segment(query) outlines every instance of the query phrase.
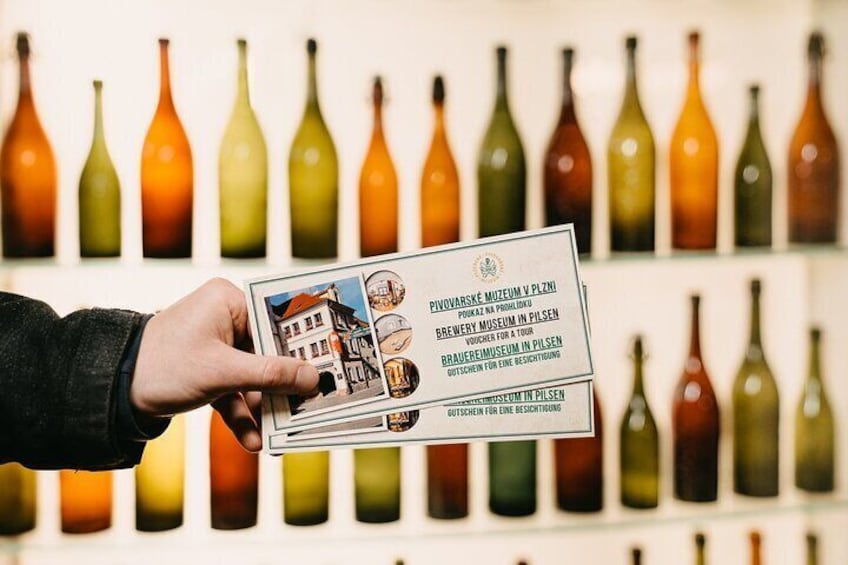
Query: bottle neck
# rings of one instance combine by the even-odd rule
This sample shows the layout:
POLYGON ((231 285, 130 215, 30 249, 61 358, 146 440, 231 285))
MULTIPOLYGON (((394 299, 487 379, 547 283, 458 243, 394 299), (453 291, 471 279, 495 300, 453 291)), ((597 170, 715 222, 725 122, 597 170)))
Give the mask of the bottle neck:
POLYGON ((509 108, 507 92, 507 74, 505 57, 499 57, 498 61, 497 74, 496 109, 497 110, 508 112, 509 108))
POLYGON ((440 137, 444 136, 445 129, 444 122, 444 107, 442 103, 434 103, 434 137, 440 137))
POLYGON ((701 355, 700 334, 700 307, 697 301, 693 301, 691 318, 690 343, 689 357, 700 359, 701 355))
POLYGON ((820 362, 820 338, 817 336, 813 336, 811 340, 811 344, 809 364, 809 371, 808 380, 821 383, 822 380, 820 362))
POLYGON ((372 140, 383 140, 383 125, 382 104, 375 104, 373 110, 373 123, 372 140))
POLYGON ((32 102, 31 82, 30 73, 29 54, 21 55, 19 59, 19 92, 18 105, 32 105, 33 101, 32 102))
POLYGON ((753 130, 759 130, 759 97, 757 93, 752 93, 750 100, 749 115, 749 128, 753 130))
POLYGON ((95 85, 94 131, 93 138, 93 145, 101 144, 105 142, 104 135, 104 131, 102 111, 102 86, 98 84, 99 85, 95 85))
POLYGON ((700 89, 700 55, 697 43, 690 44, 689 63, 689 75, 687 91, 687 97, 691 100, 700 100, 701 96, 700 89))
POLYGON ((248 79, 247 60, 247 48, 245 43, 239 43, 238 54, 237 103, 238 105, 250 107, 250 103, 248 79))
POLYGON ((820 109, 822 105, 821 94, 822 70, 822 59, 820 55, 813 54, 808 57, 808 77, 807 100, 807 104, 820 109))
POLYGON ((760 306, 760 296, 758 292, 752 293, 751 318, 750 336, 748 356, 762 356, 762 348, 760 324, 761 311, 760 306))
POLYGON ((817 542, 815 538, 811 536, 808 536, 807 541, 807 565, 817 565, 818 561, 817 556, 817 542))
POLYGON ((573 121, 575 116, 574 99, 572 85, 572 70, 573 66, 571 53, 564 55, 563 70, 563 85, 561 107, 560 121, 573 121))
POLYGON ((644 396, 643 373, 643 358, 637 355, 634 359, 634 373, 633 392, 633 396, 644 396))
POLYGON ((627 53, 626 79, 625 92, 625 99, 637 104, 639 103, 638 96, 636 69, 636 62, 635 49, 629 49, 627 53))
POLYGON ((160 42, 160 89, 159 106, 173 107, 173 103, 171 91, 170 76, 168 50, 167 43, 160 42))
POLYGON ((315 54, 310 54, 308 60, 307 83, 307 108, 315 109, 319 109, 317 82, 316 59, 315 54))

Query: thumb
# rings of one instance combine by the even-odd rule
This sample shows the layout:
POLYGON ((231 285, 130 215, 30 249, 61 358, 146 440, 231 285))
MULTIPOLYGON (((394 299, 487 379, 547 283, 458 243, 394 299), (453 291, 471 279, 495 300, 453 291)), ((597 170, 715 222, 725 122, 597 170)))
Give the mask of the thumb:
POLYGON ((308 393, 318 385, 318 372, 311 364, 298 359, 282 356, 264 356, 244 352, 222 344, 220 354, 216 356, 217 376, 212 385, 212 392, 217 395, 246 390, 288 393, 308 393))

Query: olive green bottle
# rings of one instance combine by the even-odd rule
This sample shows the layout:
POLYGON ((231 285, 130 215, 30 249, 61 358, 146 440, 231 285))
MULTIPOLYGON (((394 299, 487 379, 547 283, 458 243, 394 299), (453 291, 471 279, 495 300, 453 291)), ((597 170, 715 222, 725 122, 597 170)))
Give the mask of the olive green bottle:
POLYGON ((238 84, 236 101, 220 147, 219 158, 219 182, 221 253, 223 257, 241 258, 264 257, 266 252, 267 199, 268 175, 267 150, 263 135, 249 99, 247 67, 247 45, 245 40, 238 39, 238 84))
POLYGON ((772 237, 772 171, 760 129, 759 112, 759 85, 752 85, 749 90, 750 94, 750 106, 748 127, 744 143, 737 162, 734 180, 735 245, 739 247, 766 247, 771 245, 772 237))
POLYGON ((319 104, 316 74, 316 60, 317 42, 310 38, 307 42, 308 64, 308 81, 306 107, 301 121, 292 143, 289 158, 289 177, 292 253, 294 257, 309 258, 333 258, 337 256, 338 220, 338 185, 339 169, 336 151, 332 138, 323 118, 319 104))
POLYGON ((286 524, 305 526, 323 523, 328 520, 329 492, 329 453, 325 451, 290 453, 283 456, 283 474, 284 520, 286 524))
POLYGON ((835 459, 834 438, 835 432, 834 418, 821 376, 820 355, 821 330, 814 328, 810 332, 811 344, 809 372, 796 413, 795 432, 795 484, 800 489, 811 492, 831 492, 834 488, 834 463, 835 459))
POLYGON ((657 507, 659 495, 659 445, 658 430, 644 392, 643 379, 643 370, 644 356, 642 338, 637 336, 633 346, 634 381, 632 394, 622 420, 620 430, 620 452, 621 504, 627 507, 643 509, 657 507))
POLYGON ((507 93, 506 61, 507 49, 502 46, 497 48, 497 91, 494 111, 482 142, 478 157, 477 177, 478 183, 478 207, 479 235, 483 237, 518 231, 525 229, 526 190, 526 167, 523 147, 509 108, 507 93))
POLYGON ((537 462, 536 457, 536 441, 497 442, 489 443, 489 507, 493 513, 504 516, 524 516, 533 514, 536 510, 536 488, 537 484, 536 473, 537 462))
POLYGON ((115 257, 121 254, 121 197, 119 180, 107 148, 104 131, 102 112, 102 82, 96 79, 93 83, 95 98, 95 112, 93 141, 79 180, 79 221, 80 253, 81 257, 115 257))
POLYGON ((35 527, 36 515, 36 476, 35 472, 16 463, 7 463, 0 466, 0 536, 12 536, 22 534, 31 530, 35 527))
POLYGON ((626 39, 627 69, 624 99, 608 143, 608 171, 611 250, 619 252, 653 251, 655 247, 655 147, 652 133, 643 111, 638 94, 636 72, 636 58, 637 38, 631 36, 626 39))
POLYGON ((400 518, 400 476, 401 452, 399 447, 354 449, 354 475, 356 519, 361 522, 372 523, 382 523, 395 521, 400 518))
POLYGON ((777 385, 765 357, 760 330, 760 306, 761 284, 760 280, 752 280, 751 285, 751 327, 749 343, 744 358, 733 385, 733 447, 734 491, 741 494, 760 497, 778 496, 779 484, 779 395, 777 385))
POLYGON ((699 532, 695 534, 696 556, 696 565, 706 565, 706 557, 705 546, 706 542, 705 535, 699 532))
POLYGON ((809 531, 806 535, 806 565, 818 565, 818 537, 813 533, 809 531))

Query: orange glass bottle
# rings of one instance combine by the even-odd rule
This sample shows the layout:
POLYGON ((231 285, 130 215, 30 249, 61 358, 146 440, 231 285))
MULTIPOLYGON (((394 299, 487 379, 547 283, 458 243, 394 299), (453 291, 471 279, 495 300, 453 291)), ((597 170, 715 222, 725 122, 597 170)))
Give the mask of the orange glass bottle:
POLYGON ((824 50, 824 41, 821 33, 813 33, 809 39, 808 54, 809 73, 806 103, 801 117, 790 142, 788 162, 788 194, 789 240, 794 243, 835 243, 837 239, 839 219, 839 194, 840 190, 839 151, 836 139, 825 112, 821 91, 822 61, 824 50))
POLYGON ((213 529, 229 530, 248 528, 256 525, 257 519, 258 485, 258 455, 247 451, 240 445, 217 411, 213 411, 210 426, 210 467, 211 523, 213 529))
POLYGON ((398 247, 398 178, 387 147, 382 125, 383 88, 380 77, 375 77, 373 85, 372 99, 373 103, 373 131, 369 147, 361 171, 359 184, 360 244, 360 252, 362 257, 396 252, 398 247))
POLYGON ((586 254, 591 252, 592 218, 592 167, 589 149, 577 120, 571 81, 573 58, 573 49, 567 48, 563 50, 564 64, 562 102, 558 123, 550 140, 545 159, 544 170, 545 203, 546 225, 551 226, 566 223, 574 223, 576 241, 579 253, 586 254))
POLYGON ((16 110, 6 132, 0 154, 0 193, 2 197, 2 225, 3 255, 10 258, 23 257, 45 257, 54 255, 55 224, 57 191, 57 175, 56 164, 51 147, 37 115, 31 87, 29 58, 30 54, 29 36, 22 32, 17 34, 17 51, 19 59, 19 92, 16 110))
POLYGON ((690 348, 684 367, 684 372, 676 388, 672 410, 674 495, 681 500, 693 502, 708 502, 717 500, 718 472, 719 411, 717 400, 702 358, 700 342, 700 297, 695 295, 691 297, 692 310, 690 348))
POLYGON ((61 526, 62 532, 80 534, 91 533, 107 529, 111 526, 112 506, 112 473, 107 471, 95 472, 68 470, 60 470, 61 526))
POLYGON ((560 509, 571 512, 597 512, 603 509, 604 488, 603 471, 603 423, 601 409, 598 398, 597 389, 594 390, 593 401, 595 437, 568 439, 558 439, 554 441, 554 448, 557 504, 560 509))
POLYGON ((160 95, 158 105, 144 141, 141 164, 142 227, 143 231, 143 253, 145 257, 180 258, 191 256, 192 240, 193 172, 191 147, 173 102, 171 90, 167 39, 160 39, 160 95))
POLYGON ((669 154, 672 225, 672 245, 674 249, 689 250, 704 250, 715 249, 717 232, 718 166, 719 151, 717 137, 702 98, 699 82, 699 33, 689 33, 689 79, 685 103, 671 138, 669 154))

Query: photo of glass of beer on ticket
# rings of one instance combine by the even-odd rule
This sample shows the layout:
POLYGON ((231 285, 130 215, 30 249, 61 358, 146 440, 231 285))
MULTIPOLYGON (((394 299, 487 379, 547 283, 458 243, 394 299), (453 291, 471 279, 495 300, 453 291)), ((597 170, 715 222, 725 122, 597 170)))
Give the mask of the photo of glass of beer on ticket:
POLYGON ((277 454, 289 451, 417 442, 442 443, 593 435, 592 384, 593 369, 586 308, 572 225, 567 225, 365 259, 247 281, 246 286, 252 333, 257 354, 294 356, 312 363, 319 372, 319 387, 307 396, 264 394, 262 430, 266 451, 277 454))

